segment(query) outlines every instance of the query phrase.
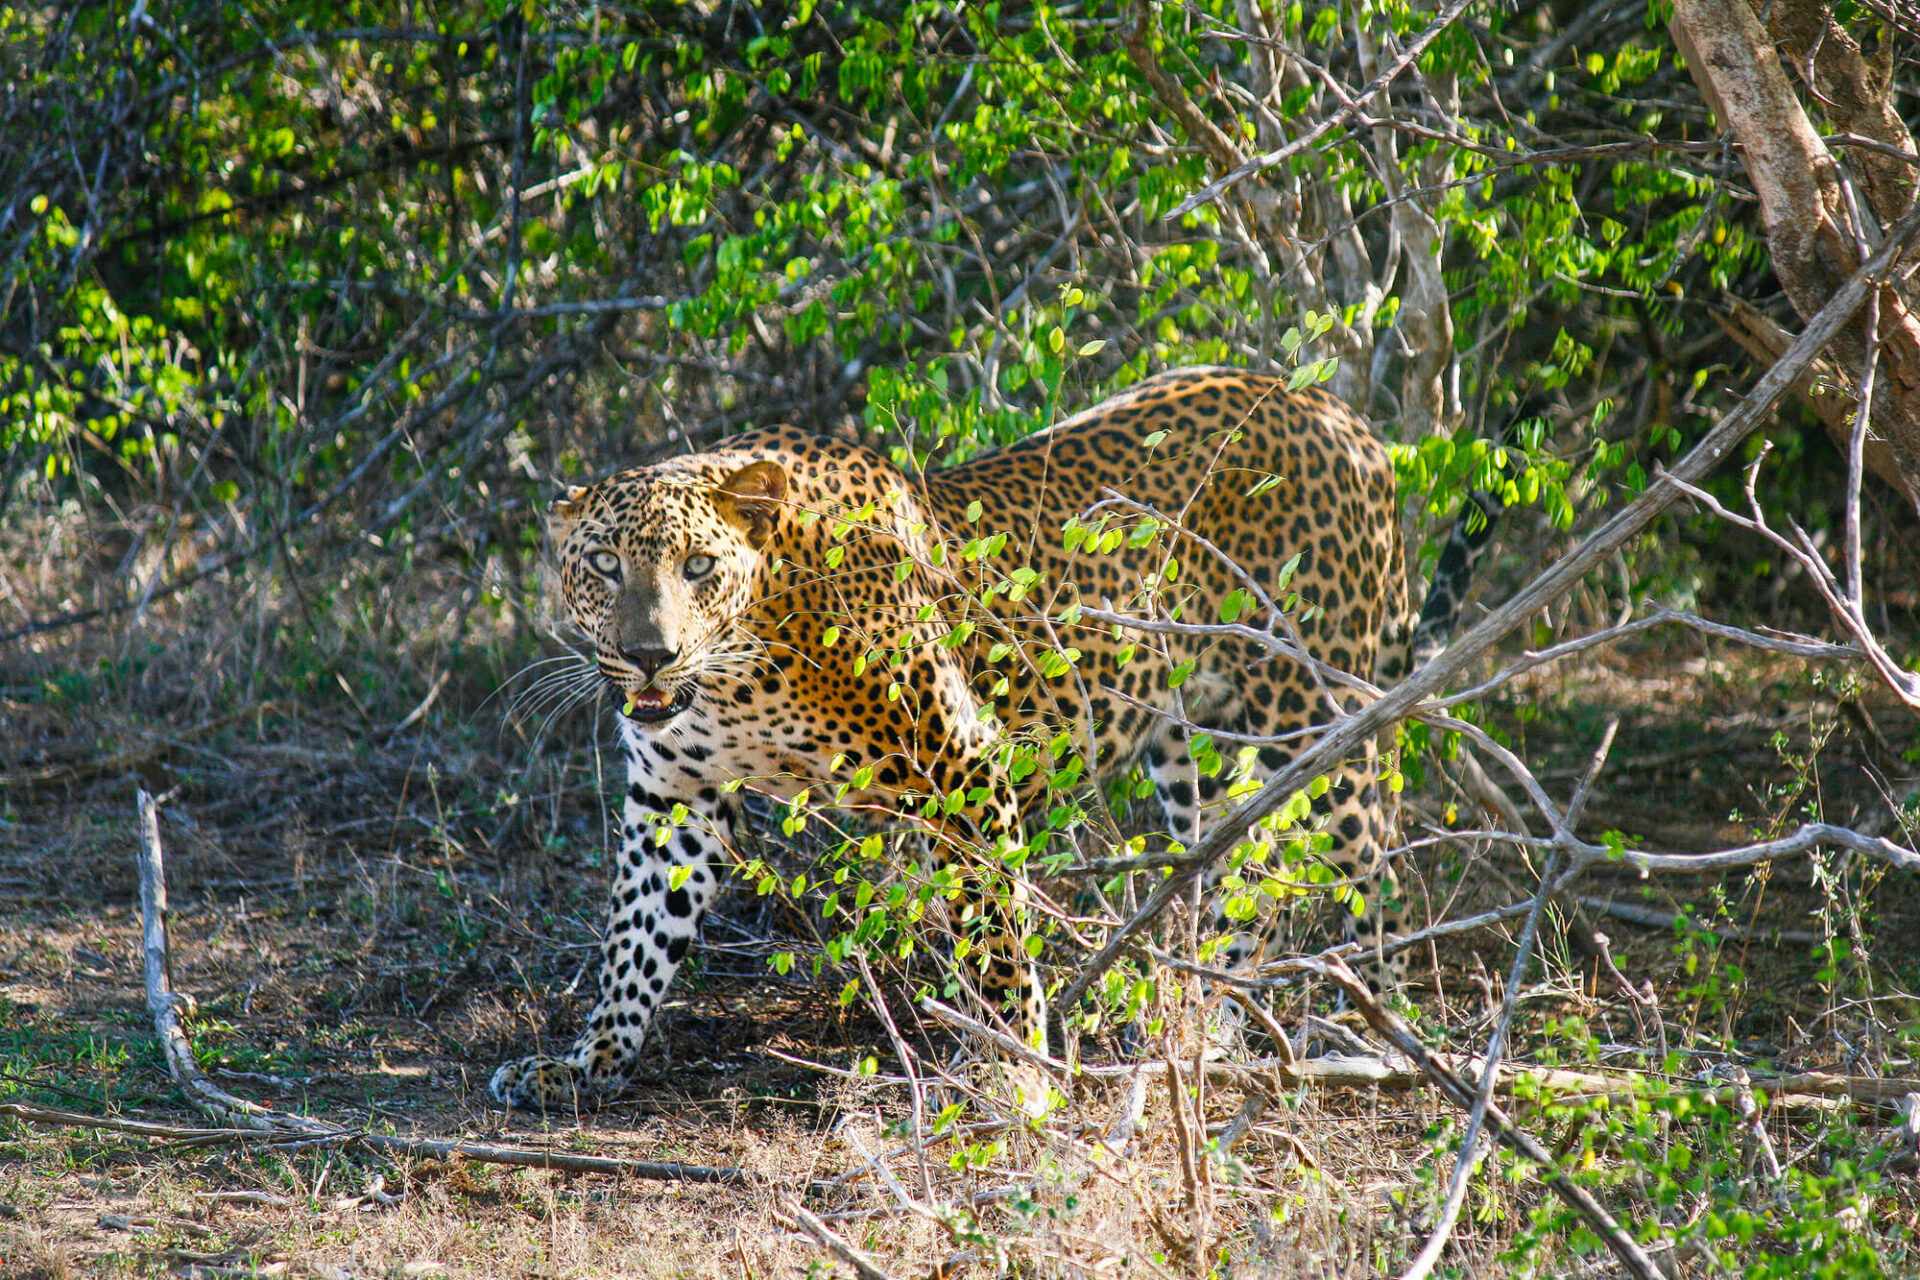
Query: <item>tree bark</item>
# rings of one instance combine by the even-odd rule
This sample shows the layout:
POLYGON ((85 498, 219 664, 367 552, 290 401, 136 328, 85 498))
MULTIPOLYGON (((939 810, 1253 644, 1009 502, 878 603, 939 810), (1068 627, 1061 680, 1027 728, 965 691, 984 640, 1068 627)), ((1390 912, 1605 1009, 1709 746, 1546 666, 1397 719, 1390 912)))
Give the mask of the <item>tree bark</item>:
POLYGON ((1872 210, 1885 226, 1892 224, 1912 205, 1917 171, 1915 142, 1892 102, 1893 40, 1884 40, 1871 62, 1857 42, 1831 18, 1830 6, 1822 0, 1773 0, 1766 8, 1768 31, 1821 105, 1821 112, 1836 131, 1856 135, 1904 155, 1908 158, 1865 147, 1848 154, 1872 210))
MULTIPOLYGON (((1776 275, 1802 318, 1816 314, 1877 243, 1884 227, 1913 201, 1911 175, 1903 188, 1895 177, 1861 178, 1866 200, 1850 199, 1849 184, 1793 89, 1773 39, 1746 0, 1677 0, 1669 27, 1695 81, 1717 116, 1742 147, 1743 165, 1759 197, 1763 224, 1776 275)), ((1875 470, 1920 511, 1920 321, 1906 274, 1916 263, 1911 254, 1883 277, 1878 310, 1879 368, 1872 420, 1873 434, 1887 446, 1875 470)), ((1883 112, 1871 102, 1874 81, 1867 77, 1851 85, 1845 107, 1825 91, 1837 78, 1865 69, 1864 55, 1831 26, 1822 6, 1807 0, 1776 1, 1775 18, 1791 48, 1803 51, 1814 91, 1865 136, 1899 149, 1902 142, 1888 134, 1883 112)), ((1867 360, 1870 340, 1858 320, 1835 342, 1834 353, 1849 382, 1856 381, 1867 360)), ((1841 450, 1846 451, 1851 415, 1822 415, 1841 450)), ((1898 165, 1893 156, 1868 152, 1898 165)))

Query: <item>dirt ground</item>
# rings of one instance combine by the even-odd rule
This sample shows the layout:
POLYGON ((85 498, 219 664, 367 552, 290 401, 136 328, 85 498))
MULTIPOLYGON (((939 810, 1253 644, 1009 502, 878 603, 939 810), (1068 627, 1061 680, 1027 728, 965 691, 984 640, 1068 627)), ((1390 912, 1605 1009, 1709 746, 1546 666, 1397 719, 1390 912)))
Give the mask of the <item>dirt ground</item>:
MULTIPOLYGON (((973 1105, 919 1156, 907 1141, 911 1098, 885 1029, 861 1001, 842 1007, 843 970, 810 977, 815 927, 802 911, 744 888, 727 898, 654 1033, 629 1096, 597 1113, 557 1122, 500 1114, 484 1098, 491 1067, 535 1041, 562 1045, 578 1016, 597 921, 604 825, 593 720, 578 714, 537 744, 500 726, 484 672, 461 680, 410 724, 375 719, 347 697, 169 704, 159 658, 145 675, 18 664, 0 677, 0 1102, 200 1125, 166 1074, 142 998, 134 787, 164 792, 174 984, 198 1002, 190 1027, 203 1069, 234 1093, 355 1127, 748 1170, 747 1185, 716 1186, 369 1155, 336 1146, 202 1145, 0 1118, 0 1275, 751 1276, 854 1274, 798 1223, 796 1203, 886 1276, 1358 1275, 1397 1271, 1419 1245, 1447 1171, 1460 1117, 1427 1089, 1220 1088, 1193 1104, 1237 1144, 1201 1173, 1158 1084, 1131 1149, 1115 1156, 1095 1140, 1123 1107, 1121 1084, 1084 1083, 1061 1123, 1033 1132, 973 1105), (803 957, 785 977, 767 966, 777 950, 803 957)), ((1678 1077, 1710 1058, 1768 1070, 1920 1075, 1911 1061, 1920 891, 1867 860, 1828 853, 1761 872, 1647 881, 1604 868, 1581 887, 1634 999, 1552 924, 1520 1012, 1514 1056, 1535 1063, 1602 1060, 1659 1038, 1678 1077), (1681 908, 1729 926, 1708 943, 1666 918, 1681 908), (1565 1038, 1572 1019, 1591 1034, 1585 1049, 1565 1038)), ((1575 785, 1611 713, 1624 718, 1581 828, 1655 850, 1700 850, 1765 837, 1815 815, 1903 838, 1886 800, 1911 801, 1920 726, 1788 668, 1668 637, 1533 674, 1505 693, 1493 719, 1560 798, 1575 785)), ((1431 1043, 1483 1045, 1513 949, 1505 928, 1438 944, 1415 965, 1412 995, 1431 1043)), ((1589 1240, 1553 1261, 1517 1255, 1546 1196, 1513 1171, 1472 1196, 1441 1273, 1608 1274, 1589 1240)), ((1470 849, 1410 854, 1428 914, 1448 918, 1527 897, 1536 880, 1510 853, 1470 849)), ((1870 1129, 1894 1120, 1871 1112, 1771 1120, 1788 1162, 1817 1165, 1824 1124, 1870 1129)), ((1870 1212, 1884 1239, 1909 1239, 1919 1201, 1908 1178, 1885 1183, 1870 1212)), ((1432 771, 1416 792, 1415 818, 1473 826, 1472 806, 1432 771)), ((916 1026, 904 1001, 892 1004, 925 1062, 956 1051, 944 1029, 916 1026)), ((1325 990, 1282 996, 1274 1013, 1291 1031, 1328 1006, 1325 990)), ((1708 1250, 1680 1268, 1701 1275, 1728 1271, 1708 1250)), ((1088 1041, 1087 1061, 1113 1060, 1111 1043, 1088 1041)))

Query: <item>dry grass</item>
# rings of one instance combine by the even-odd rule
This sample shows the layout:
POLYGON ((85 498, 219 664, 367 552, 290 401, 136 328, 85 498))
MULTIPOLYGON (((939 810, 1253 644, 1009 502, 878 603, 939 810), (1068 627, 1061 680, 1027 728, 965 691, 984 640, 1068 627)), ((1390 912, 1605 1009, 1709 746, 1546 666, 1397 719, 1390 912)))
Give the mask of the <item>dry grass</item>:
MULTIPOLYGON (((784 1213, 809 1178, 836 1181, 808 1207, 888 1275, 1359 1275, 1394 1272, 1420 1247, 1460 1120, 1430 1093, 1215 1086, 1181 1100, 1154 1084, 1139 1133, 1120 1156, 1097 1145, 1125 1109, 1122 1085, 1086 1083, 1043 1129, 996 1125, 990 1095, 950 1086, 970 1106, 953 1131, 927 1144, 928 1204, 888 1036, 871 1014, 836 999, 844 974, 773 976, 766 956, 813 945, 811 921, 773 898, 731 897, 662 1018, 629 1097, 597 1114, 554 1125, 499 1114, 484 1103, 486 1073, 533 1039, 563 1043, 578 1008, 558 991, 585 979, 601 891, 602 811, 592 722, 577 715, 540 747, 497 729, 501 654, 527 648, 507 624, 489 649, 464 632, 418 649, 384 683, 242 679, 222 656, 231 634, 174 620, 162 646, 92 638, 6 658, 0 691, 0 1096, 46 1105, 192 1122, 149 1037, 140 991, 133 785, 175 792, 164 811, 173 896, 174 984, 199 1000, 195 1039, 208 1071, 234 1091, 349 1124, 752 1170, 765 1181, 739 1190, 429 1161, 387 1165, 338 1149, 198 1148, 8 1122, 0 1130, 0 1275, 765 1276, 848 1270, 784 1213), (418 721, 394 730, 445 666, 453 675, 418 721), (1226 1157, 1204 1150, 1243 1111, 1254 1118, 1226 1157), (872 1055, 876 1077, 835 1074, 872 1055), (366 1197, 376 1175, 397 1203, 366 1197)), ((1602 1047, 1714 1045, 1777 1068, 1909 1073, 1910 1002, 1920 893, 1841 859, 1790 866, 1713 883, 1591 884, 1653 908, 1711 910, 1761 928, 1836 929, 1858 948, 1840 983, 1817 984, 1805 943, 1685 944, 1672 932, 1601 919, 1624 971, 1654 985, 1657 1029, 1554 930, 1522 1010, 1518 1057, 1552 1062, 1573 1019, 1602 1047), (1716 994, 1702 991, 1701 960, 1746 975, 1716 994), (1867 905, 1845 917, 1835 886, 1867 905)), ((1614 827, 1664 849, 1732 843, 1813 803, 1840 822, 1886 812, 1875 783, 1891 766, 1825 690, 1788 668, 1665 647, 1533 675, 1496 714, 1545 779, 1565 790, 1610 711, 1628 714, 1587 820, 1589 835, 1614 827), (1835 725, 1810 765, 1791 762, 1835 725)), ((1444 1265, 1471 1275, 1523 1264, 1551 1274, 1605 1273, 1590 1252, 1508 1258, 1544 1197, 1525 1175, 1479 1182, 1444 1265)), ((1468 1049, 1483 1042, 1512 941, 1490 933, 1435 953, 1415 991, 1427 1033, 1468 1049)), ((1430 911, 1453 915, 1527 894, 1532 878, 1504 855, 1422 864, 1430 911)), ((1775 1116, 1779 1144, 1811 1169, 1877 1118, 1775 1116)), ((1876 1232, 1909 1238, 1916 1197, 1895 1182, 1870 1207, 1876 1232)), ((898 1006, 923 1065, 947 1060, 955 1042, 898 1006)), ((1192 1010, 1166 989, 1170 1044, 1191 1045, 1192 1010)), ((1543 1139, 1578 1140, 1564 1113, 1521 1112, 1543 1139)), ((1281 1022, 1297 1026, 1324 992, 1282 999, 1281 1022)), ((1913 744, 1912 725, 1886 717, 1878 732, 1898 749, 1913 744)), ((377 668, 370 655, 334 652, 334 671, 377 668)), ((1434 816, 1450 799, 1435 780, 1419 801, 1434 816)), ((1726 1267, 1698 1254, 1687 1268, 1709 1275, 1726 1267)))

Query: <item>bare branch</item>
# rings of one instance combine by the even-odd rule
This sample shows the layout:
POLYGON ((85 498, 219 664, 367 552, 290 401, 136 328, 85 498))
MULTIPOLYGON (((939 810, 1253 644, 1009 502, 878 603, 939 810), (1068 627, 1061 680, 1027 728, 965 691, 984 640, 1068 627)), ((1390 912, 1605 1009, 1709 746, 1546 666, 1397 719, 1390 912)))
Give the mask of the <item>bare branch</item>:
POLYGON ((782 1211, 820 1245, 849 1266, 864 1280, 891 1280, 890 1276, 865 1255, 834 1234, 820 1219, 798 1203, 789 1201, 782 1211))
POLYGON ((1658 626, 1673 625, 1686 627, 1708 635, 1766 651, 1816 660, 1859 662, 1868 660, 1865 652, 1856 645, 1838 645, 1793 635, 1756 632, 1705 619, 1685 612, 1656 607, 1649 615, 1575 638, 1543 650, 1528 652, 1495 675, 1465 690, 1437 700, 1439 705, 1449 707, 1476 700, 1523 673, 1593 647, 1614 642, 1658 626))
MULTIPOLYGON (((71 1113, 22 1114, 23 1118, 122 1130, 149 1136, 198 1141, 258 1141, 273 1144, 357 1145, 390 1154, 444 1159, 456 1157, 487 1163, 578 1172, 617 1174, 645 1179, 746 1186, 764 1181, 746 1169, 587 1156, 561 1151, 509 1147, 458 1140, 411 1139, 387 1134, 361 1132, 262 1106, 231 1094, 209 1081, 199 1069, 181 1019, 181 1009, 193 1006, 191 1000, 173 991, 169 975, 164 857, 158 823, 158 802, 142 788, 137 794, 140 822, 139 864, 144 936, 144 970, 147 1001, 171 1076, 198 1108, 227 1127, 200 1129, 98 1119, 71 1113)), ((809 1183, 809 1191, 824 1184, 809 1183)))
MULTIPOLYGON (((1710 494, 1691 483, 1679 482, 1682 491, 1725 521, 1759 535, 1796 561, 1806 572, 1837 623, 1854 638, 1857 648, 1886 685, 1908 706, 1920 710, 1920 677, 1906 670, 1883 647, 1867 623, 1858 598, 1850 598, 1848 586, 1840 583, 1803 530, 1795 526, 1792 539, 1768 525, 1754 494, 1753 473, 1765 456, 1764 449, 1748 475, 1747 494, 1752 516, 1743 516, 1730 510, 1710 494)), ((1860 472, 1852 469, 1849 480, 1857 486, 1860 472)), ((1851 494, 1857 499, 1857 487, 1851 494)))

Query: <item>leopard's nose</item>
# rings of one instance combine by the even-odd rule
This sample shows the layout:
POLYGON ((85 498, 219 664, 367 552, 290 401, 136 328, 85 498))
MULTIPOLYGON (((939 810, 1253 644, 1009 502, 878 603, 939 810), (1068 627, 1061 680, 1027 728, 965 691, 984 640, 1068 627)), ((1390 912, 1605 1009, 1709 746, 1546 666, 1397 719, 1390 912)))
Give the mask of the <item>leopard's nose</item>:
POLYGON ((622 657, 637 668, 644 679, 650 679, 659 671, 670 665, 678 657, 677 652, 662 648, 636 647, 623 648, 619 651, 622 657))

